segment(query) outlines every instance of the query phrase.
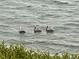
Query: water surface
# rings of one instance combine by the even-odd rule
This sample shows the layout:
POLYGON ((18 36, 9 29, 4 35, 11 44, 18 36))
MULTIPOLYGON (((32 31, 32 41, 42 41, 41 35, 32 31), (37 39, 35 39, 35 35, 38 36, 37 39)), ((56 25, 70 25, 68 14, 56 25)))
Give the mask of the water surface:
POLYGON ((26 47, 36 49, 38 49, 51 52, 51 53, 62 52, 66 51, 72 53, 79 53, 79 1, 77 0, 0 0, 0 38, 1 42, 3 40, 7 43, 13 44, 14 43, 19 43, 19 42, 23 43, 26 47), (34 25, 39 25, 39 28, 42 29, 43 32, 41 33, 34 33, 33 31, 34 29, 34 25), (54 29, 55 30, 54 33, 48 34, 47 34, 45 30, 47 25, 54 29), (26 31, 26 34, 25 35, 21 35, 17 32, 21 29, 19 28, 22 27, 22 29, 26 31))

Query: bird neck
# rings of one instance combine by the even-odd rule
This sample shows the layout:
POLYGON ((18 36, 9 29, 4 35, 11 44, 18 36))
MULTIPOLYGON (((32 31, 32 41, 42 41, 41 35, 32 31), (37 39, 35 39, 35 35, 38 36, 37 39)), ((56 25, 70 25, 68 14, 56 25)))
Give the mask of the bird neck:
POLYGON ((37 27, 34 27, 34 31, 36 28, 37 27))
POLYGON ((48 27, 48 25, 46 28, 47 31, 48 27))

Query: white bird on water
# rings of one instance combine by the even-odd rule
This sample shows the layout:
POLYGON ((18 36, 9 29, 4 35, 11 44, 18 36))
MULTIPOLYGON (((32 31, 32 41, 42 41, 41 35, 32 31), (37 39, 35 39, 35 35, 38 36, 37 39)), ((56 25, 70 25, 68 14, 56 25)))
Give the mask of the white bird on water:
POLYGON ((34 27, 34 33, 39 33, 43 31, 35 26, 34 27))
POLYGON ((46 32, 49 33, 53 33, 55 31, 53 29, 49 29, 48 25, 46 28, 46 32))

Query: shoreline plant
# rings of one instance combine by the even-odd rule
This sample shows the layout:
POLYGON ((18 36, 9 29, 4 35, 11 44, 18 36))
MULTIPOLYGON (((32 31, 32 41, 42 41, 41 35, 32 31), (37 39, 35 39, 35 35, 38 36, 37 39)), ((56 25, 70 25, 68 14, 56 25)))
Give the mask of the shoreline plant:
POLYGON ((4 41, 0 44, 0 59, 79 59, 79 55, 77 53, 77 55, 66 53, 59 55, 58 53, 54 54, 51 56, 50 53, 38 51, 37 52, 35 51, 26 49, 23 45, 13 45, 7 46, 4 41))

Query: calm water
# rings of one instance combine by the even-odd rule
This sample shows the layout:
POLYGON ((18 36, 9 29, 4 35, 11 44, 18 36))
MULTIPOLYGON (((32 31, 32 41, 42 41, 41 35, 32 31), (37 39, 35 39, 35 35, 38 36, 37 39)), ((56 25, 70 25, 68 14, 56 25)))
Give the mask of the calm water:
POLYGON ((36 49, 38 49, 51 52, 51 53, 62 52, 66 51, 72 53, 76 53, 78 52, 79 54, 79 1, 77 0, 0 0, 0 41, 4 40, 5 42, 10 44, 19 43, 23 43, 26 47, 36 49), (34 25, 39 25, 39 28, 42 29, 43 32, 41 33, 36 33, 36 35, 33 31, 34 27, 34 25), (53 32, 55 33, 47 34, 45 30, 47 25, 54 29, 55 31, 53 32), (20 29, 21 26, 23 31, 24 29, 26 32, 26 34, 24 35, 20 35, 18 32, 20 29))

